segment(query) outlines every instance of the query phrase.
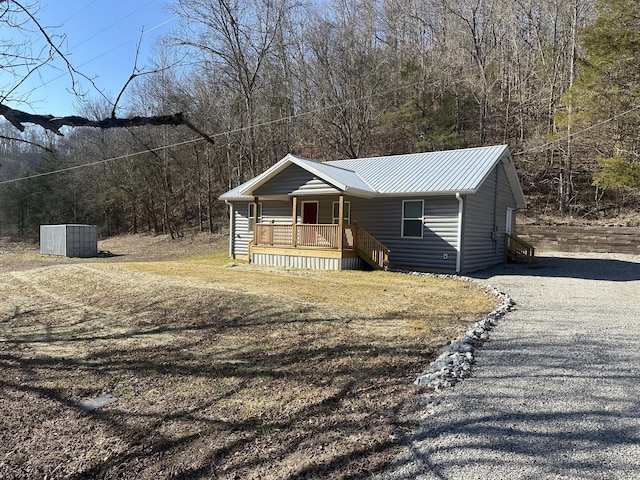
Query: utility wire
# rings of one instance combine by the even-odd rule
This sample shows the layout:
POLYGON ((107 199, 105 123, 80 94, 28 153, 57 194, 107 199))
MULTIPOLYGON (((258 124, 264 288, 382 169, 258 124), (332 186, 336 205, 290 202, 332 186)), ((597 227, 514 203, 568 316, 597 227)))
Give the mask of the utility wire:
POLYGON ((52 171, 43 172, 9 180, 1 181, 0 185, 22 181, 51 175, 66 172, 119 160, 130 158, 148 153, 159 151, 163 150, 167 148, 185 145, 202 141, 204 138, 196 138, 187 140, 169 145, 161 146, 132 153, 109 158, 84 164, 76 165, 52 171))
MULTIPOLYGON (((104 32, 112 28, 124 20, 130 17, 135 13, 151 4, 157 0, 152 0, 146 4, 92 35, 82 40, 78 43, 72 46, 66 54, 72 53, 74 49, 82 45, 104 32)), ((126 45, 139 40, 139 37, 132 37, 117 45, 91 58, 76 67, 83 67, 126 45)), ((173 16, 146 30, 142 31, 141 35, 143 36, 148 34, 179 18, 178 14, 173 16)), ((67 76, 66 72, 47 80, 32 89, 34 91, 47 86, 53 82, 67 76)), ((91 5, 90 4, 81 9, 66 19, 65 22, 79 14, 91 5)))
POLYGON ((608 123, 621 117, 640 109, 640 105, 638 105, 621 113, 578 131, 558 138, 539 146, 530 148, 513 154, 514 156, 519 155, 523 155, 529 153, 538 152, 542 151, 558 142, 567 140, 583 134, 593 129, 608 123))
MULTIPOLYGON (((356 99, 351 99, 338 103, 296 114, 267 121, 214 134, 207 134, 208 137, 213 139, 245 131, 254 128, 261 128, 315 114, 335 108, 342 107, 352 103, 356 103, 366 99, 371 98, 390 95, 390 94, 420 85, 423 82, 418 82, 411 84, 402 86, 379 93, 375 93, 363 96, 356 99)), ((155 152, 170 148, 199 142, 204 140, 203 136, 192 139, 144 150, 129 154, 122 155, 88 163, 63 168, 8 180, 0 181, 0 185, 19 182, 22 181, 74 170, 138 156, 146 153, 155 152)))
POLYGON ((149 5, 156 2, 156 0, 152 0, 147 3, 132 11, 118 20, 98 31, 76 44, 69 48, 72 50, 82 45, 92 39, 100 35, 128 18, 132 17, 136 13, 145 8, 149 5))
POLYGON ((93 0, 93 1, 86 5, 80 8, 79 10, 72 14, 64 20, 62 22, 63 25, 68 21, 72 19, 90 7, 94 4, 99 0, 93 0))
MULTIPOLYGON (((328 110, 345 106, 351 103, 356 103, 369 98, 384 96, 423 84, 420 82, 415 82, 415 83, 388 90, 384 92, 366 95, 357 98, 296 114, 244 127, 208 135, 209 137, 214 139, 232 134, 242 132, 254 128, 259 128, 293 120, 303 117, 316 114, 328 110)), ((196 143, 204 140, 203 136, 171 144, 148 149, 84 164, 77 165, 55 170, 3 181, 0 181, 0 185, 12 183, 46 176, 111 162, 139 156, 147 153, 161 151, 166 149, 196 143)), ((514 153, 514 156, 542 150, 561 140, 575 137, 630 113, 640 109, 639 105, 584 129, 540 146, 523 151, 514 153)))
MULTIPOLYGON (((387 90, 380 93, 374 93, 312 110, 251 125, 213 134, 207 134, 208 137, 213 139, 248 130, 254 128, 259 128, 293 120, 326 111, 331 109, 345 106, 351 103, 357 103, 366 99, 384 96, 421 85, 423 81, 410 84, 387 90)), ((0 181, 0 185, 22 181, 74 170, 138 156, 147 153, 161 151, 165 149, 196 143, 203 141, 203 136, 171 144, 148 149, 84 164, 77 165, 9 180, 0 181)), ((557 142, 578 136, 621 117, 640 109, 640 105, 634 107, 572 134, 563 136, 545 144, 512 154, 515 156, 544 150, 557 142)))

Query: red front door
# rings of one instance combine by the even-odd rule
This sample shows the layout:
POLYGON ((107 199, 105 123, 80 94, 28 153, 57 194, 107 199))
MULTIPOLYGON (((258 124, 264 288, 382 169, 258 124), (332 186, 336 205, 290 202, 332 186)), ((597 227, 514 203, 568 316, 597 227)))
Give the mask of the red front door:
POLYGON ((302 224, 318 224, 318 202, 305 202, 301 205, 303 206, 302 210, 302 224))
MULTIPOLYGON (((302 202, 302 223, 309 225, 309 224, 313 225, 318 223, 318 202, 302 202)), ((302 245, 307 246, 317 246, 317 234, 315 226, 304 226, 302 232, 302 245)))

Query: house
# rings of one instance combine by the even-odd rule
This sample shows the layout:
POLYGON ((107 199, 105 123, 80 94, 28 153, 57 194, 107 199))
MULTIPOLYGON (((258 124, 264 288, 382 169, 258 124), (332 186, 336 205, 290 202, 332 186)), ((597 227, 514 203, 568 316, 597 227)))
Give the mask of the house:
POLYGON ((391 266, 443 272, 467 272, 505 261, 505 249, 515 243, 515 210, 526 206, 508 146, 503 145, 447 151, 319 162, 289 154, 260 175, 220 196, 230 206, 230 256, 244 258, 258 264, 315 269, 358 269, 368 264, 380 268, 391 266))

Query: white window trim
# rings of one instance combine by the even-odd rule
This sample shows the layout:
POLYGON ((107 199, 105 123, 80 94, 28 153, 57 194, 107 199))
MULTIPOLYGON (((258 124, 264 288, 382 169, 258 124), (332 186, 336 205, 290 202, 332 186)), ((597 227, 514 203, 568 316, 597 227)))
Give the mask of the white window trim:
POLYGON ((401 238, 414 239, 422 239, 424 234, 424 200, 420 199, 421 200, 403 200, 402 203, 401 238), (406 220, 420 220, 421 223, 420 236, 405 236, 404 228, 406 220), (421 212, 422 212, 420 217, 404 217, 405 207, 405 203, 409 202, 421 202, 421 212))
MULTIPOLYGON (((345 225, 349 225, 351 221, 351 202, 349 201, 344 201, 344 209, 346 212, 347 208, 346 208, 348 204, 348 215, 345 216, 344 221, 345 225)), ((338 216, 334 216, 335 212, 335 206, 340 204, 337 201, 332 203, 332 223, 334 224, 338 224, 339 222, 339 218, 338 216)))
MULTIPOLYGON (((254 232, 254 219, 253 210, 255 203, 249 203, 247 208, 248 228, 248 232, 254 232)), ((263 207, 262 202, 258 202, 258 215, 257 219, 258 223, 262 223, 263 207)))

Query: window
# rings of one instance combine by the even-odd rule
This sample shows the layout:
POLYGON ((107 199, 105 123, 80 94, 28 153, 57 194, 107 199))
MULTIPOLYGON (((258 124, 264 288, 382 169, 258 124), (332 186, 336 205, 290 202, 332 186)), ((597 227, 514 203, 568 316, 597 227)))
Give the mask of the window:
MULTIPOLYGON (((345 225, 350 225, 350 202, 345 200, 343 210, 343 214, 344 218, 343 221, 345 225)), ((339 222, 339 202, 333 202, 333 206, 332 223, 337 225, 339 222)))
POLYGON ((402 238, 423 238, 423 214, 424 204, 423 200, 412 201, 403 201, 402 238))
MULTIPOLYGON (((254 230, 254 213, 255 203, 250 203, 248 206, 248 231, 251 232, 254 230)), ((258 212, 257 219, 258 223, 262 223, 262 203, 258 203, 258 212)))

